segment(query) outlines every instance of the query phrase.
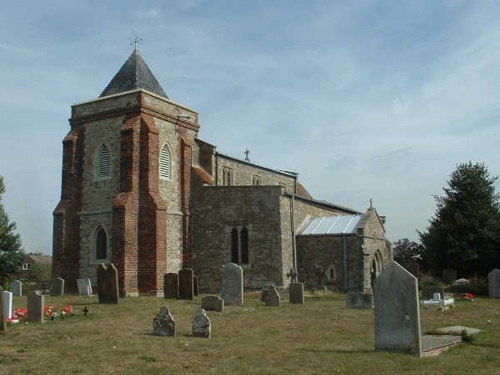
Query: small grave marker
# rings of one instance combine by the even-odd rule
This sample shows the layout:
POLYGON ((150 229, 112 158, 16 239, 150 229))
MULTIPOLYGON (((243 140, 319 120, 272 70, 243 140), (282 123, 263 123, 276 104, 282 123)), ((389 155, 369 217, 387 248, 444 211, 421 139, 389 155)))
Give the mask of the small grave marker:
POLYGON ((275 307, 279 307, 280 305, 280 296, 274 284, 270 284, 269 283, 267 292, 264 299, 266 306, 275 307))
POLYGON ((90 296, 94 295, 93 294, 91 281, 88 277, 83 279, 77 279, 77 284, 79 295, 90 296))
POLYGON ((304 288, 303 283, 299 282, 291 282, 289 286, 289 295, 290 303, 295 304, 304 304, 304 288))
POLYGON ((28 300, 27 307, 28 308, 27 321, 33 323, 44 323, 44 295, 37 291, 32 293, 28 296, 28 300))
POLYGON ((202 308, 206 311, 211 311, 222 312, 224 309, 224 300, 218 296, 204 296, 202 299, 202 308))
POLYGON ((63 278, 57 277, 52 280, 51 295, 54 296, 63 296, 64 294, 65 285, 65 281, 63 278))
POLYGON ((154 318, 153 323, 153 334, 161 336, 175 336, 175 321, 169 311, 167 306, 162 306, 158 315, 154 318))
POLYGON ((200 308, 192 323, 192 332, 194 337, 211 338, 211 322, 204 309, 200 308))

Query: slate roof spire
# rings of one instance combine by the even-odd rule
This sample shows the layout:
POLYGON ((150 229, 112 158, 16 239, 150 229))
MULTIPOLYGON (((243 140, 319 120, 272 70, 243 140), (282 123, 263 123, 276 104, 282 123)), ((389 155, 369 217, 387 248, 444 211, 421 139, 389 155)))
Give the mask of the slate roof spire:
POLYGON ((137 89, 143 89, 168 99, 168 97, 163 89, 138 51, 136 48, 104 90, 99 97, 103 97, 115 94, 129 91, 137 89))

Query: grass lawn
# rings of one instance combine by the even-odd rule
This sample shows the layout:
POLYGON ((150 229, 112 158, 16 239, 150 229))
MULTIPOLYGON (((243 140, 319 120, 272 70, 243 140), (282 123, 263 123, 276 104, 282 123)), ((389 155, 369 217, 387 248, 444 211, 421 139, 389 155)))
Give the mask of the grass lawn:
MULTIPOLYGON (((69 304, 73 306, 75 315, 64 320, 48 321, 43 324, 10 324, 7 334, 0 335, 0 374, 330 374, 481 374, 500 374, 500 300, 477 299, 473 302, 458 301, 454 310, 443 312, 421 309, 423 334, 443 326, 464 325, 485 330, 469 342, 458 345, 436 357, 428 358, 416 358, 409 355, 374 351, 374 312, 370 310, 350 310, 345 308, 345 296, 341 294, 328 294, 307 297, 305 306, 284 303, 278 308, 265 307, 259 300, 260 293, 247 293, 244 307, 226 307, 224 313, 208 312, 212 325, 212 339, 191 338, 191 322, 201 304, 201 295, 195 301, 176 301, 150 297, 121 299, 119 305, 99 305, 96 297, 65 296, 61 297, 45 296, 45 304, 63 307, 69 304), (176 321, 177 336, 173 338, 152 335, 152 322, 162 305, 167 305, 176 321), (91 311, 85 318, 82 311, 85 306, 91 311)), ((26 297, 14 297, 14 308, 26 307, 26 297)))

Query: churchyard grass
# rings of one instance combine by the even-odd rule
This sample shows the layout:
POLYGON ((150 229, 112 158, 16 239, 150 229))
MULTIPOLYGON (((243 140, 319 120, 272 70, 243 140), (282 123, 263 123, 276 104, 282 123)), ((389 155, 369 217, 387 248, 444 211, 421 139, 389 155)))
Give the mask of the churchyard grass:
MULTIPOLYGON (((201 295, 190 301, 145 297, 121 299, 119 304, 98 304, 98 298, 68 295, 60 297, 46 296, 45 304, 57 306, 73 305, 74 317, 38 324, 12 324, 7 333, 0 336, 0 374, 255 374, 470 374, 498 374, 500 367, 500 300, 481 298, 474 301, 457 301, 455 309, 444 312, 421 308, 423 333, 445 326, 463 325, 486 330, 470 341, 456 346, 436 357, 418 358, 403 354, 374 351, 374 310, 361 310, 345 309, 345 295, 328 293, 306 296, 305 306, 289 304, 284 298, 280 308, 266 307, 259 299, 260 293, 245 293, 245 307, 226 307, 224 312, 208 312, 212 325, 212 339, 195 338, 191 336, 191 323, 201 303, 201 295), (173 338, 152 335, 152 321, 162 305, 167 305, 176 321, 177 335, 173 338), (81 311, 85 306, 91 312, 85 317, 81 311)), ((26 297, 14 297, 14 308, 26 307, 26 297)))

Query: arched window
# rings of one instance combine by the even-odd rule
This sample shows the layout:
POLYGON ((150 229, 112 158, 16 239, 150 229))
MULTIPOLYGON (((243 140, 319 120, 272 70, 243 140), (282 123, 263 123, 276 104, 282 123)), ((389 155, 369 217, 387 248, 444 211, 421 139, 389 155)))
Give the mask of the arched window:
POLYGON ((160 152, 160 178, 165 179, 170 179, 171 177, 171 160, 170 151, 167 145, 165 144, 162 148, 160 152))
POLYGON ((247 227, 238 225, 231 228, 230 239, 231 249, 231 262, 237 264, 249 264, 249 232, 247 227))
POLYGON ((110 152, 108 148, 105 144, 103 144, 100 149, 98 154, 97 161, 97 178, 100 179, 106 179, 110 177, 111 173, 111 161, 110 152))
POLYGON ((107 235, 105 231, 102 227, 99 226, 96 231, 95 236, 95 259, 98 260, 106 260, 108 257, 108 252, 107 235))

